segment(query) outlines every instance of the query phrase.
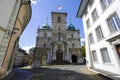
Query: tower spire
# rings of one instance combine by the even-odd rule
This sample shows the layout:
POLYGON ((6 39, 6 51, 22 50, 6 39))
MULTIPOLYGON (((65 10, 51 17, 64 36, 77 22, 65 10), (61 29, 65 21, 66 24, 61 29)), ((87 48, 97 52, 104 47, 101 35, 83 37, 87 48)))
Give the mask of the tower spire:
POLYGON ((46 24, 48 24, 48 17, 46 17, 46 24))
POLYGON ((70 19, 70 25, 71 23, 71 17, 70 19))

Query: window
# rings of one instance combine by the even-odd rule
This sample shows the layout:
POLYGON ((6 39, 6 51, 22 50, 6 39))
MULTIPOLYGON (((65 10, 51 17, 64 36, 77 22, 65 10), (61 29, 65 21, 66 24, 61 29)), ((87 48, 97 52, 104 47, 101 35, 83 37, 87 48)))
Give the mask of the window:
POLYGON ((61 41, 60 33, 58 33, 58 41, 61 41))
POLYGON ((98 60, 97 56, 96 51, 92 51, 92 54, 94 62, 98 62, 98 60))
POLYGON ((59 26, 58 31, 60 31, 61 30, 59 26))
POLYGON ((71 34, 71 38, 73 38, 73 34, 71 34))
POLYGON ((94 4, 94 0, 90 0, 89 3, 90 7, 91 6, 94 4))
POLYGON ((46 48, 46 43, 44 43, 44 48, 46 48))
POLYGON ((98 15, 96 9, 92 12, 92 17, 94 23, 98 18, 98 15))
POLYGON ((86 22, 87 26, 88 29, 90 27, 90 23, 89 18, 86 22))
POLYGON ((104 10, 115 0, 101 0, 101 4, 103 9, 104 10))
POLYGON ((74 43, 72 43, 72 48, 74 48, 74 43))
POLYGON ((103 38, 104 38, 102 31, 100 26, 96 28, 96 31, 97 39, 100 40, 103 38))
POLYGON ((94 43, 94 41, 92 33, 90 35, 89 33, 89 38, 90 44, 94 43))
POLYGON ((61 22, 61 17, 58 17, 58 22, 61 22))
POLYGON ((117 14, 118 13, 114 13, 112 16, 107 19, 107 22, 111 32, 115 32, 119 30, 120 30, 120 19, 117 14))
POLYGON ((44 33, 44 37, 47 37, 47 33, 44 33))
POLYGON ((107 48, 104 48, 100 49, 101 53, 104 63, 110 63, 111 62, 108 54, 107 48))

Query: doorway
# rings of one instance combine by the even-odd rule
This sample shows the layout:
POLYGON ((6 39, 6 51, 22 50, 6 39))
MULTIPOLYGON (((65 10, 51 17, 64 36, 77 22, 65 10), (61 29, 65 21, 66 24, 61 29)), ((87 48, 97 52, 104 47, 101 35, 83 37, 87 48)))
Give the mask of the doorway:
POLYGON ((42 65, 46 65, 47 64, 47 60, 46 56, 43 56, 42 59, 42 65))
POLYGON ((72 63, 77 63, 77 56, 76 55, 72 55, 72 63))
POLYGON ((120 59, 120 44, 115 46, 116 48, 119 59, 120 59))
POLYGON ((63 60, 63 51, 60 49, 56 51, 56 60, 60 61, 63 60))

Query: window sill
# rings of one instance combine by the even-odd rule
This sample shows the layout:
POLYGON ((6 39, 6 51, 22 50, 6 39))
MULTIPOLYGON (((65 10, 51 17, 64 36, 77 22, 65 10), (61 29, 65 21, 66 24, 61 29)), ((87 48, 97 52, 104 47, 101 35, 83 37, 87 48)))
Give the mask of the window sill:
POLYGON ((106 62, 107 63, 102 63, 105 65, 115 66, 114 65, 114 64, 106 62))

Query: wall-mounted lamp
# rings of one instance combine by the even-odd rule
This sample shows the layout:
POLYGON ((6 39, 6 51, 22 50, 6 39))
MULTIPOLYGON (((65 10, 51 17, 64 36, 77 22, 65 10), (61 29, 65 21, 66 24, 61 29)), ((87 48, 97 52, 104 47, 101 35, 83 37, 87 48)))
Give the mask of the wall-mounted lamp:
POLYGON ((13 30, 12 34, 16 34, 19 30, 18 28, 13 28, 13 30))
POLYGON ((12 34, 15 34, 20 30, 17 28, 13 28, 13 29, 12 33, 9 29, 7 32, 9 38, 12 34))

